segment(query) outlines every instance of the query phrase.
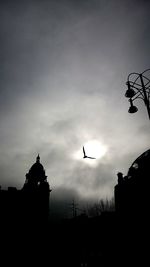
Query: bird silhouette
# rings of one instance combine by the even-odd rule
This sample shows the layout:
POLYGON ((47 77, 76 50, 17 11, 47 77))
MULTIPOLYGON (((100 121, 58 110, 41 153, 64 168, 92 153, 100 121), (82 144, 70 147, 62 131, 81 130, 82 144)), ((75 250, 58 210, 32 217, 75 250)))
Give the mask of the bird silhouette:
POLYGON ((83 158, 95 159, 97 158, 90 157, 86 155, 85 150, 83 145, 83 154, 84 154, 83 158))

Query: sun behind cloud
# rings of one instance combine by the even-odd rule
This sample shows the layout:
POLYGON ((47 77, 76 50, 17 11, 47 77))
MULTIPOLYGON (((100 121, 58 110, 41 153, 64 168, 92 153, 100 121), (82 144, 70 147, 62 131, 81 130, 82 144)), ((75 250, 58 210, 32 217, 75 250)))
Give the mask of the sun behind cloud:
POLYGON ((103 145, 103 144, 96 140, 91 140, 87 142, 84 145, 84 146, 87 156, 94 157, 97 159, 98 159, 102 158, 105 154, 107 150, 106 146, 103 145))
POLYGON ((74 153, 73 157, 78 160, 84 160, 85 163, 89 165, 97 165, 97 160, 101 159, 106 153, 107 152, 107 148, 106 145, 102 144, 101 142, 94 139, 95 140, 90 140, 83 144, 83 145, 85 149, 86 154, 88 157, 92 157, 96 159, 91 159, 87 158, 83 159, 83 147, 82 147, 77 151, 74 153))

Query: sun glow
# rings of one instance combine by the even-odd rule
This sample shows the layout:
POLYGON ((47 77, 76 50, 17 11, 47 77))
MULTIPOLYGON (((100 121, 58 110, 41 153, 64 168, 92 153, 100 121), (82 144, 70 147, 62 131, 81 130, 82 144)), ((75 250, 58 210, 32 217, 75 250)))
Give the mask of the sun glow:
POLYGON ((107 150, 106 148, 107 147, 103 145, 99 142, 95 140, 90 140, 92 141, 88 141, 87 144, 86 142, 84 146, 87 156, 93 157, 97 159, 98 159, 102 158, 105 154, 107 150))
POLYGON ((80 148, 80 150, 76 151, 75 155, 74 153, 74 158, 78 160, 84 160, 84 162, 91 165, 95 165, 97 164, 97 160, 101 159, 106 153, 107 151, 107 147, 100 142, 96 140, 89 140, 89 141, 83 144, 85 151, 85 152, 88 157, 92 157, 96 159, 91 159, 87 158, 83 159, 84 154, 83 153, 83 147, 80 148))

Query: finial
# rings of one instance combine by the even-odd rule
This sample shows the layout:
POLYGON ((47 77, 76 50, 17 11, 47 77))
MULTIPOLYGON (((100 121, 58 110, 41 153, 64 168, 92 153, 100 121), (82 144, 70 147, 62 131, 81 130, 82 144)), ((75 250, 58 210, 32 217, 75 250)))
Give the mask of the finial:
POLYGON ((36 159, 36 162, 40 162, 40 158, 39 153, 36 159))

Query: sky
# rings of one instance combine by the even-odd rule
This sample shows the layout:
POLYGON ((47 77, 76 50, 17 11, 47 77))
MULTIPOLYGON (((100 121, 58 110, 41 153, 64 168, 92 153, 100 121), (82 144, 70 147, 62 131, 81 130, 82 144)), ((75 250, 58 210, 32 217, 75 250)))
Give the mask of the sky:
MULTIPOLYGON (((141 0, 45 0, 39 1, 29 0, 2 0, 0 4, 0 31, 1 35, 0 50, 0 119, 1 123, 0 138, 0 183, 2 187, 15 186, 20 190, 25 182, 25 175, 35 161, 38 153, 47 175, 52 190, 51 197, 52 201, 58 200, 67 203, 73 199, 90 201, 113 197, 114 187, 117 182, 117 172, 121 171, 125 175, 133 161, 149 147, 149 136, 150 126, 146 108, 141 99, 136 101, 138 112, 134 114, 128 114, 129 102, 124 95, 127 89, 126 84, 128 75, 133 72, 140 73, 150 68, 149 56, 150 38, 149 32, 150 28, 149 12, 150 8, 150 2, 141 0), (83 159, 83 145, 88 155, 97 159, 83 159)), ((150 77, 150 71, 145 74, 150 77)))

